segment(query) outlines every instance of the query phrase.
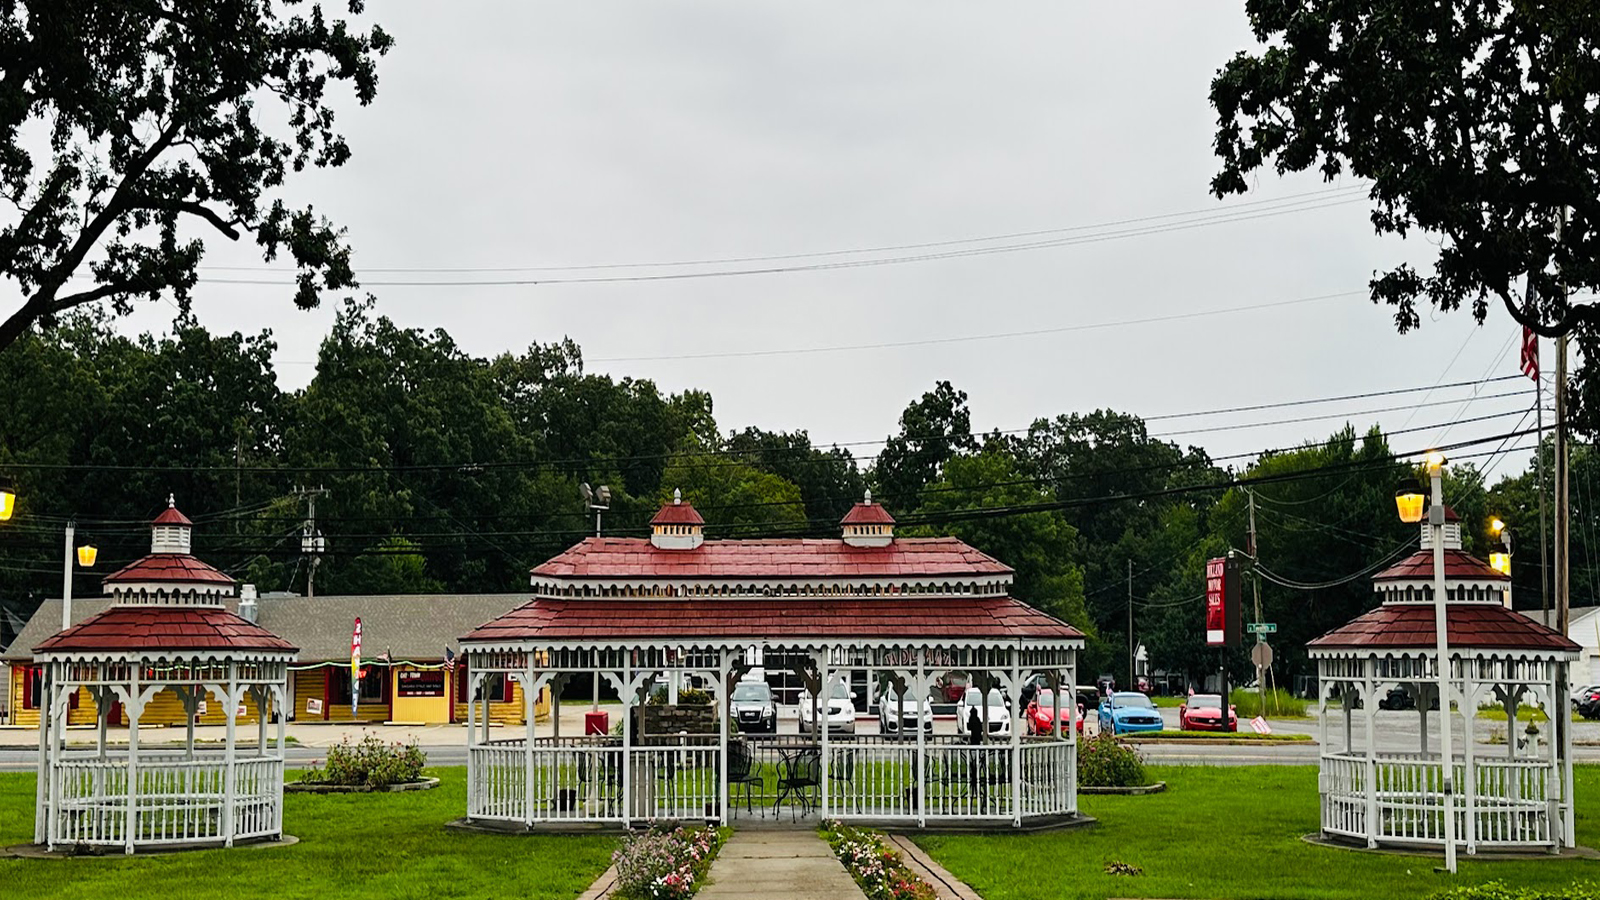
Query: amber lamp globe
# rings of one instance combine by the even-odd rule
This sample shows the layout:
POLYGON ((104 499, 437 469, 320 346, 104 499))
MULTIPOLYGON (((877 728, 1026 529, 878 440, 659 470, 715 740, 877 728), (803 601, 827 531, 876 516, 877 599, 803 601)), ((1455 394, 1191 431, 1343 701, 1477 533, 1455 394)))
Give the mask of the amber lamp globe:
POLYGON ((90 567, 94 566, 97 556, 97 548, 93 545, 86 544, 78 547, 76 552, 80 566, 85 567, 90 567))
POLYGON ((0 521, 5 521, 11 519, 14 511, 16 496, 13 490, 7 486, 0 485, 0 521))
POLYGON ((1407 487, 1397 491, 1395 497, 1398 514, 1402 522, 1409 524, 1416 524, 1422 520, 1424 507, 1424 496, 1418 489, 1407 487))

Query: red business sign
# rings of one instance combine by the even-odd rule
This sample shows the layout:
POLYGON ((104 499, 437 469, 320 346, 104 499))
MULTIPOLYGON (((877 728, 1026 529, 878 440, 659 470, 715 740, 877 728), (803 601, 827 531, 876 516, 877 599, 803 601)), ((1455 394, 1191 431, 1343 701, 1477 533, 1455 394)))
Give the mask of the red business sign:
POLYGON ((1224 643, 1225 633, 1225 575, 1226 559, 1217 558, 1206 561, 1206 641, 1208 645, 1219 646, 1224 643))
POLYGON ((1240 642, 1240 570, 1238 558, 1230 556, 1208 560, 1206 564, 1206 643, 1211 646, 1238 646, 1240 642))

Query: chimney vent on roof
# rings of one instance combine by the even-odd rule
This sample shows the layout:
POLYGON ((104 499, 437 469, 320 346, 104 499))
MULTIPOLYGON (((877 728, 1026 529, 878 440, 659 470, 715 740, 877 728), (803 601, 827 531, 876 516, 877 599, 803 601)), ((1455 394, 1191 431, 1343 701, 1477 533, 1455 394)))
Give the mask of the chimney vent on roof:
POLYGON ((854 505, 841 521, 844 542, 849 546, 860 547, 886 547, 894 541, 893 528, 896 520, 881 505, 873 503, 870 489, 865 492, 863 501, 854 505))

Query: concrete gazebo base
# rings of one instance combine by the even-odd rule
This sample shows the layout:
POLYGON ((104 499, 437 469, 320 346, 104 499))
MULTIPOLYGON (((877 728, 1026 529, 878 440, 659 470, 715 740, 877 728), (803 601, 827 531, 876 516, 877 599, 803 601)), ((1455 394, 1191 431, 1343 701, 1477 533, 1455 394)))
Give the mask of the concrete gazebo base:
MULTIPOLYGON (((1302 841, 1316 846, 1384 855, 1429 858, 1436 859, 1442 862, 1444 858, 1443 847, 1399 846, 1387 846, 1369 847, 1364 840, 1329 837, 1317 832, 1302 835, 1302 841)), ((1476 852, 1471 859, 1485 861, 1514 861, 1523 862, 1541 860, 1586 859, 1600 859, 1600 850, 1581 846, 1561 847, 1558 852, 1551 852, 1548 848, 1533 847, 1518 849, 1500 849, 1476 852)))

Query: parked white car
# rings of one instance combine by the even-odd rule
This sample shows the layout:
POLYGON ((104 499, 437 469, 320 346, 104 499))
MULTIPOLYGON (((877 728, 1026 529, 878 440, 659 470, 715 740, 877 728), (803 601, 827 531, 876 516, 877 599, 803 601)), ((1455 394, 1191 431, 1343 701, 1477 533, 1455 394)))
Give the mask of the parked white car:
MULTIPOLYGON (((856 712, 853 704, 854 694, 846 683, 836 681, 831 685, 823 714, 826 719, 828 730, 832 733, 854 733, 856 712)), ((802 689, 798 697, 799 728, 802 732, 813 733, 817 732, 816 721, 816 712, 813 708, 813 698, 809 691, 802 689)))
POLYGON ((933 730, 933 719, 930 702, 925 699, 920 701, 907 697, 902 708, 899 697, 891 684, 879 697, 879 724, 880 734, 887 736, 906 735, 915 738, 918 716, 918 709, 920 705, 922 727, 925 733, 931 734, 933 730))
POLYGON ((1583 698, 1587 697, 1589 693, 1600 689, 1600 685, 1584 685, 1575 687, 1570 691, 1569 698, 1574 710, 1583 698))
POLYGON ((976 712, 980 720, 986 723, 989 736, 1009 736, 1011 727, 1011 714, 999 689, 990 688, 986 699, 977 687, 968 687, 956 707, 956 724, 962 734, 970 734, 969 723, 972 713, 976 712))

